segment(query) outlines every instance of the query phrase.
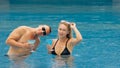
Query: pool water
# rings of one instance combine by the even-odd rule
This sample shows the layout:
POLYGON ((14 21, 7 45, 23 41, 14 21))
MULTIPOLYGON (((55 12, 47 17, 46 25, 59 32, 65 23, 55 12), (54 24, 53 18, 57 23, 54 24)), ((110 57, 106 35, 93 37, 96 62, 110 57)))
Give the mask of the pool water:
MULTIPOLYGON (((6 8, 1 8, 4 10, 0 10, 0 68, 120 68, 120 21, 119 17, 120 13, 119 13, 118 6, 114 5, 96 6, 81 6, 76 5, 70 6, 71 5, 64 6, 60 5, 56 6, 50 5, 36 5, 28 4, 30 5, 22 4, 14 4, 6 8), (40 38, 41 42, 36 52, 34 52, 29 56, 22 62, 14 63, 5 56, 3 56, 7 53, 9 46, 5 44, 5 41, 11 31, 15 28, 19 26, 24 25, 32 27, 36 27, 41 24, 46 24, 51 26, 52 27, 52 31, 50 35, 43 37, 40 38), (59 23, 61 20, 65 20, 75 22, 78 29, 81 33, 83 37, 83 38, 82 42, 81 42, 74 47, 72 55, 68 57, 60 57, 48 54, 46 46, 47 42, 48 39, 52 39, 57 38, 57 30, 59 23)), ((75 36, 74 32, 72 36, 75 36)))

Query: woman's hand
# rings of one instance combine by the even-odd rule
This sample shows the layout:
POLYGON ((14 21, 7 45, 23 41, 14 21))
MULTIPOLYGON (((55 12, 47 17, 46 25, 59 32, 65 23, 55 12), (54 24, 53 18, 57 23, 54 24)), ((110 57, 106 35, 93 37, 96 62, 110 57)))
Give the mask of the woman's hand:
POLYGON ((51 46, 49 45, 47 45, 47 47, 48 51, 52 51, 53 50, 51 46))
POLYGON ((76 28, 76 24, 74 23, 70 23, 70 25, 71 29, 72 29, 76 28))

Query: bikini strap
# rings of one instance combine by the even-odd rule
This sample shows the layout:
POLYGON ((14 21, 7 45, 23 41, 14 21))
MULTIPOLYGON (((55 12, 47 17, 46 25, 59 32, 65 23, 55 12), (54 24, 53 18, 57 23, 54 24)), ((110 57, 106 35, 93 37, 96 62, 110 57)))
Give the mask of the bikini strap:
POLYGON ((70 39, 67 40, 65 45, 67 46, 67 44, 69 40, 70 39))

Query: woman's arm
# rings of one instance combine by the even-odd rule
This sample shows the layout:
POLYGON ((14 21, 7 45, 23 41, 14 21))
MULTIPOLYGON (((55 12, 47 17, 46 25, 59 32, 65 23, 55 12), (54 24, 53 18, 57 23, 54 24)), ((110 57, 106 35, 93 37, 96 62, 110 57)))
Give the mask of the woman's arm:
POLYGON ((53 38, 52 43, 51 45, 47 45, 48 52, 50 55, 51 51, 53 51, 53 49, 56 39, 54 39, 53 38))
POLYGON ((76 38, 72 38, 71 41, 72 44, 75 45, 81 41, 82 40, 82 36, 80 32, 78 30, 75 23, 70 23, 71 28, 75 33, 76 34, 76 38))

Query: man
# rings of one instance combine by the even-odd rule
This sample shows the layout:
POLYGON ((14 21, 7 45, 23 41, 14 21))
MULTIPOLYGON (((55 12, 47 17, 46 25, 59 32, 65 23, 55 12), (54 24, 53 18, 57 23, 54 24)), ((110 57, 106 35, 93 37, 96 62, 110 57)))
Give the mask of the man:
POLYGON ((7 54, 9 57, 12 56, 25 56, 31 54, 31 48, 32 50, 36 50, 36 49, 40 42, 39 36, 43 36, 47 35, 51 32, 51 28, 49 26, 45 25, 40 25, 36 28, 32 28, 27 26, 21 26, 13 30, 9 36, 6 41, 6 44, 10 45, 10 47, 7 54), (30 40, 35 40, 35 43, 34 44, 30 44, 28 41, 30 40), (34 46, 31 46, 32 45, 34 46))

